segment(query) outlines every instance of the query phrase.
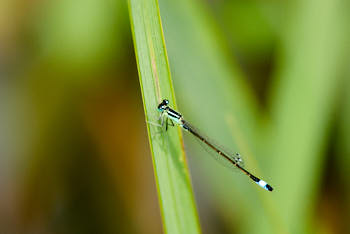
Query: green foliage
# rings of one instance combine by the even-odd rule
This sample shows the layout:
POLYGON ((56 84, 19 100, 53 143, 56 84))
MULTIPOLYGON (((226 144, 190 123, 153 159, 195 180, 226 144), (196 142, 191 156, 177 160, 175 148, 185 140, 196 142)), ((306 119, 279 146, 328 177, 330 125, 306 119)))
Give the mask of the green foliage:
MULTIPOLYGON (((342 57, 344 22, 341 6, 342 1, 300 1, 290 4, 284 22, 279 25, 281 42, 271 90, 268 96, 268 107, 270 115, 266 116, 257 108, 258 104, 245 84, 240 71, 228 55, 228 47, 214 21, 203 7, 195 1, 162 1, 160 10, 163 17, 167 45, 174 74, 175 87, 179 97, 182 112, 223 143, 241 152, 246 161, 247 167, 270 183, 276 189, 270 195, 256 187, 256 192, 243 176, 232 175, 217 168, 212 164, 204 170, 213 170, 204 181, 209 181, 213 192, 227 217, 233 216, 239 210, 242 231, 254 233, 302 233, 314 228, 309 218, 315 201, 314 196, 320 179, 319 175, 324 157, 321 153, 324 147, 339 80, 338 71, 342 57)), ((236 223, 230 221, 233 230, 237 229, 236 223)), ((196 165, 201 163, 203 158, 197 158, 196 165)))
MULTIPOLYGON (((250 183, 247 178, 222 169, 214 163, 201 157, 194 157, 194 164, 202 169, 201 180, 205 182, 208 193, 212 192, 219 207, 231 230, 241 230, 245 233, 306 233, 317 228, 310 218, 316 206, 316 196, 321 178, 321 172, 325 158, 326 139, 340 82, 344 45, 346 15, 343 9, 344 0, 331 0, 319 1, 313 0, 288 2, 285 10, 282 5, 271 6, 267 9, 263 4, 253 1, 240 7, 233 5, 224 9, 225 14, 219 26, 206 8, 197 1, 185 0, 173 1, 165 0, 160 2, 160 11, 162 16, 166 42, 181 112, 189 119, 221 143, 240 152, 245 159, 247 168, 276 188, 271 194, 250 183), (267 52, 276 56, 272 74, 273 78, 267 92, 267 111, 262 111, 257 100, 244 80, 244 73, 237 64, 239 55, 234 46, 244 46, 242 51, 251 54, 260 49, 257 60, 267 52), (233 51, 225 37, 220 31, 220 26, 225 29, 233 43, 233 51), (260 27, 254 33, 245 31, 260 27), (230 15, 234 10, 242 14, 230 15), (238 57, 232 61, 231 53, 238 57), (271 52, 274 44, 276 51, 271 52), (259 35, 264 40, 259 42, 259 35), (230 217, 236 218, 234 223, 230 217), (240 218, 235 216, 239 212, 240 218)), ((136 1, 141 11, 131 10, 135 28, 135 12, 138 12, 137 23, 143 25, 144 31, 135 33, 135 42, 147 118, 161 98, 168 97, 174 101, 172 92, 163 92, 166 88, 161 87, 157 77, 170 77, 165 55, 164 45, 157 48, 155 43, 161 32, 160 27, 153 33, 154 22, 143 13, 148 11, 146 1, 136 1), (154 94, 150 100, 145 95, 154 94)), ((157 159, 153 144, 164 140, 158 137, 155 143, 151 139, 155 162, 157 159)), ((159 169, 156 162, 155 168, 159 185, 161 188, 159 169)), ((205 153, 196 149, 197 154, 201 156, 205 153)), ((161 202, 165 199, 160 192, 161 202)), ((190 139, 187 146, 192 147, 190 139)), ((149 135, 153 135, 151 126, 149 135)))
MULTIPOLYGON (((159 127, 148 124, 149 141, 151 148, 156 179, 164 227, 167 233, 200 233, 199 228, 197 215, 184 153, 181 133, 180 129, 174 128, 165 133, 160 131, 159 127)), ((130 0, 129 4, 131 23, 133 34, 135 50, 138 65, 139 75, 146 118, 148 122, 156 122, 158 113, 156 108, 162 99, 167 99, 171 102, 172 106, 176 107, 175 97, 169 70, 166 48, 165 47, 157 1, 153 0, 130 0)))

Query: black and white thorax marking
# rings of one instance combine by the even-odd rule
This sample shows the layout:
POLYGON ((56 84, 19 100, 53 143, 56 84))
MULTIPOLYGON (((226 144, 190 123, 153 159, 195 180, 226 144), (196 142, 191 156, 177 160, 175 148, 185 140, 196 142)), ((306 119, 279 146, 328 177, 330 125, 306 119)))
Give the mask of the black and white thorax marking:
POLYGON ((170 119, 177 123, 181 123, 182 117, 182 115, 174 110, 168 107, 166 109, 166 113, 170 119))

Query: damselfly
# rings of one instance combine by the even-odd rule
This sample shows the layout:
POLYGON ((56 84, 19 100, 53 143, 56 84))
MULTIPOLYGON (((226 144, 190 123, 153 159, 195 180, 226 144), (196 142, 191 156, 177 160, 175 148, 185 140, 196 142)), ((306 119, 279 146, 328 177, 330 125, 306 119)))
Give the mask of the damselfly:
POLYGON ((231 155, 226 152, 222 150, 217 146, 209 139, 203 135, 198 132, 195 128, 186 121, 184 119, 182 115, 168 106, 169 101, 165 99, 158 105, 158 111, 161 112, 161 123, 164 127, 164 123, 167 131, 169 124, 173 127, 175 122, 177 124, 186 131, 190 133, 197 138, 206 145, 217 154, 224 160, 230 164, 237 168, 252 179, 258 185, 266 190, 271 191, 274 189, 264 181, 258 178, 248 171, 242 167, 242 160, 239 154, 231 155))

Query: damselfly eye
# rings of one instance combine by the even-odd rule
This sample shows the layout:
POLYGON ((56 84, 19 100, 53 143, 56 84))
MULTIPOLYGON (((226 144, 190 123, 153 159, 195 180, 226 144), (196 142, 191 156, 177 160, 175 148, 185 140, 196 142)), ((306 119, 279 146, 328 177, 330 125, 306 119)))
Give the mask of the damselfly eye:
POLYGON ((162 111, 166 109, 166 108, 169 103, 170 102, 166 99, 164 99, 158 106, 158 111, 162 111))

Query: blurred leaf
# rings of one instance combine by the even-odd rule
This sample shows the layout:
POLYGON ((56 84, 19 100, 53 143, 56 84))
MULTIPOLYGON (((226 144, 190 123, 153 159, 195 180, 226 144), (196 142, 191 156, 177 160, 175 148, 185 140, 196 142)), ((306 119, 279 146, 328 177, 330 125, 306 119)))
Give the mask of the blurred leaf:
MULTIPOLYGON (((341 177, 338 182, 341 188, 339 193, 343 199, 339 199, 342 205, 342 209, 345 214, 340 214, 340 221, 343 225, 340 227, 345 229, 342 233, 347 233, 350 229, 350 225, 347 221, 350 216, 350 176, 348 172, 350 165, 350 108, 350 70, 348 66, 347 71, 345 75, 346 81, 343 87, 344 95, 342 95, 340 110, 339 137, 339 141, 336 143, 338 147, 337 151, 337 155, 336 164, 339 169, 337 172, 341 177)), ((346 61, 349 61, 349 57, 350 51, 348 47, 348 55, 346 61)), ((349 63, 347 62, 347 66, 349 63)))
MULTIPOLYGON (((280 57, 280 69, 274 85, 274 91, 271 96, 272 110, 272 118, 270 150, 272 170, 272 174, 279 192, 272 195, 287 226, 290 233, 302 233, 306 232, 313 206, 317 187, 319 183, 320 173, 324 158, 325 141, 328 129, 340 78, 338 71, 343 47, 343 29, 342 0, 327 0, 323 1, 309 0, 307 1, 299 1, 291 3, 289 7, 289 17, 285 28, 286 30, 283 39, 283 52, 280 57)), ((256 232, 261 232, 261 227, 257 226, 256 232)))
MULTIPOLYGON (((177 127, 161 133, 159 127, 148 124, 148 128, 149 138, 153 159, 154 168, 165 231, 168 233, 200 233, 197 215, 184 153, 183 148, 181 130, 177 127)), ((172 106, 176 107, 174 92, 172 85, 159 13, 157 0, 129 0, 130 15, 134 41, 135 51, 137 59, 141 87, 146 118, 147 121, 156 122, 158 117, 157 106, 164 98, 169 100, 172 106)))
POLYGON ((241 51, 249 55, 252 55, 260 57, 265 57, 266 53, 270 53, 271 47, 275 46, 276 34, 277 31, 274 24, 278 24, 280 22, 275 22, 278 17, 277 11, 281 8, 277 8, 277 2, 264 2, 263 4, 259 1, 229 1, 221 5, 218 14, 218 16, 224 25, 223 29, 229 36, 233 43, 236 50, 241 51), (270 22, 269 17, 272 17, 274 21, 270 22))
POLYGON ((65 0, 62 1, 51 1, 47 2, 43 5, 37 18, 37 26, 40 37, 40 44, 41 54, 46 58, 52 59, 55 62, 64 62, 66 67, 70 64, 70 67, 83 68, 79 70, 88 72, 92 68, 97 67, 112 57, 119 48, 123 27, 126 8, 124 1, 101 0, 77 0, 73 1, 65 0))

